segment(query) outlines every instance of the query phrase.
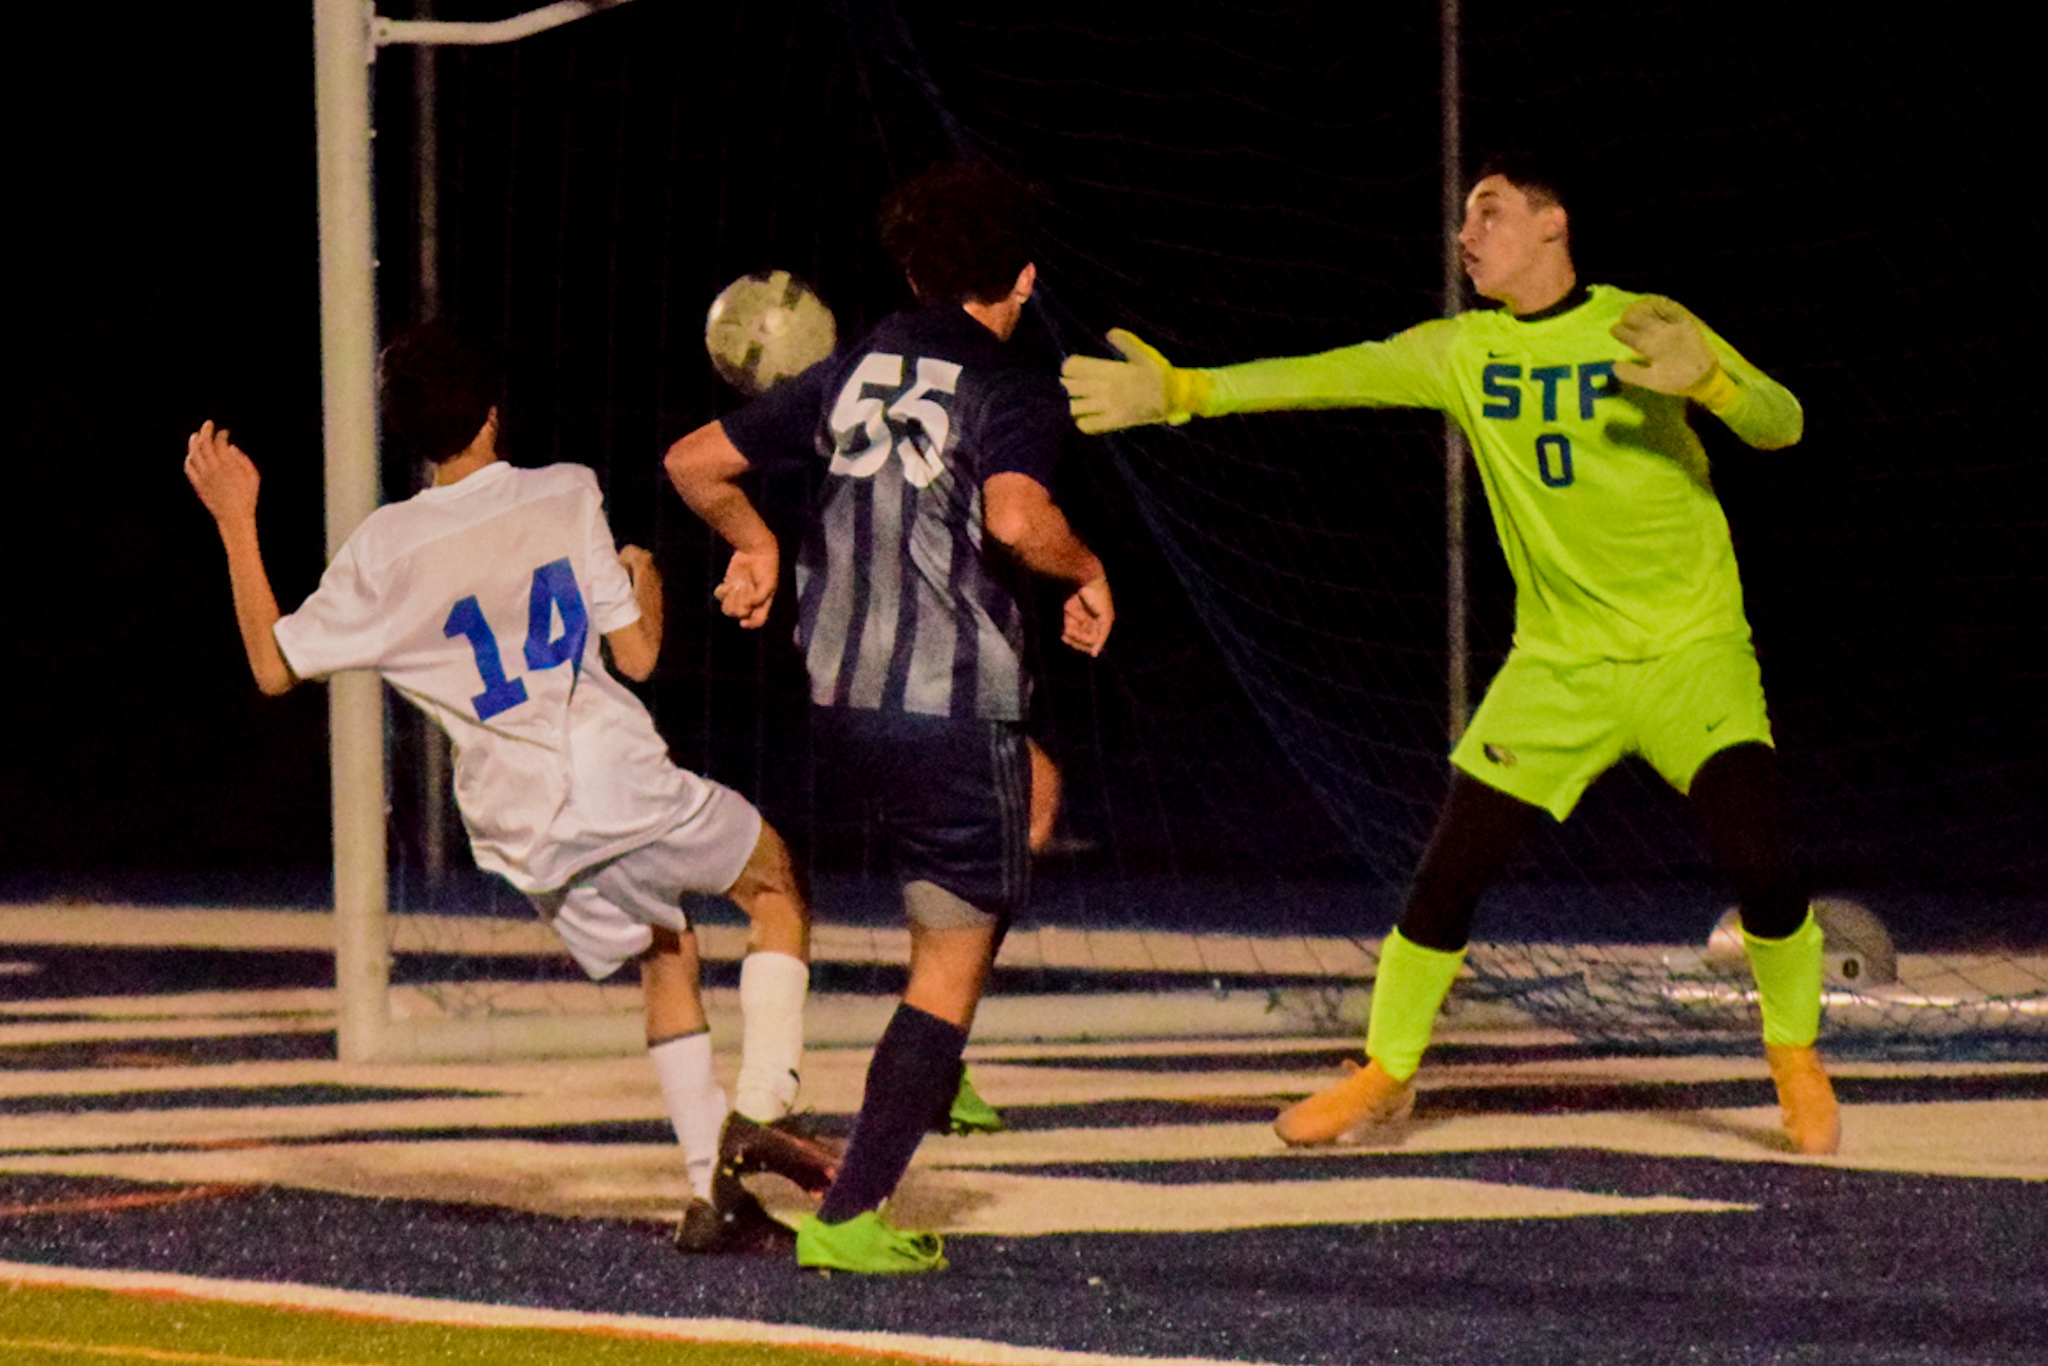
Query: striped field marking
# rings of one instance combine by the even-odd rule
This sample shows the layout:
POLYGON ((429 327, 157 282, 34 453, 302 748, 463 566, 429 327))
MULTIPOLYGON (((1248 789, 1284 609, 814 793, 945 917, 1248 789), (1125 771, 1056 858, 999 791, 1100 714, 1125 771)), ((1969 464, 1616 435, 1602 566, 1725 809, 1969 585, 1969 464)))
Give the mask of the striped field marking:
POLYGON ((66 1199, 27 1204, 0 1205, 0 1220, 40 1215, 111 1212, 139 1208, 150 1208, 197 1203, 243 1195, 256 1188, 246 1184, 215 1183, 185 1186, 163 1191, 131 1192, 115 1195, 66 1199))
MULTIPOLYGON (((392 1323, 435 1324, 461 1327, 553 1329, 599 1336, 685 1343, 757 1344, 842 1353, 855 1358, 897 1358, 943 1366, 1263 1366, 1202 1358, 1136 1358, 963 1339, 753 1323, 726 1319, 672 1319, 479 1304, 298 1285, 212 1279, 162 1273, 127 1272, 0 1262, 0 1284, 55 1288, 85 1288, 158 1299, 203 1301, 333 1313, 392 1323)), ((156 1359, 241 1365, 254 1359, 163 1354, 156 1359)), ((294 1362, 288 1366, 344 1366, 348 1364, 294 1362)))

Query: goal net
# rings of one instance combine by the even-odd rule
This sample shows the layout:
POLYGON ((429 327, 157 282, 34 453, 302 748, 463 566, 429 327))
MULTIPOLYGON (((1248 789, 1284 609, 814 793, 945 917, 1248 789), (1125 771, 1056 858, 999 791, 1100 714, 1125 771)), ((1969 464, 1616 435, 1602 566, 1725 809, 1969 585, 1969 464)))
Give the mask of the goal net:
MULTIPOLYGON (((1317 350, 1393 332, 1443 311, 1446 45, 1440 7, 1375 11, 1368 43, 1350 6, 1185 4, 1171 29, 1107 6, 1043 6, 1007 21, 909 2, 703 8, 645 0, 508 46, 383 50, 376 68, 379 311, 386 330, 435 309, 501 351, 507 374, 506 446, 519 464, 574 460, 597 469, 619 539, 653 546, 670 578, 669 645, 646 698, 679 761, 745 791, 800 848, 815 877, 822 991, 887 992, 901 955, 893 891, 863 832, 815 800, 802 680, 783 617, 759 634, 736 631, 708 599, 725 556, 668 491, 658 457, 675 437, 737 405, 702 353, 703 309, 738 274, 782 267, 815 284, 850 335, 907 299, 873 238, 873 207, 890 182, 943 154, 989 154, 1051 189, 1040 298, 1019 341, 1052 362, 1124 325, 1192 366, 1317 350)), ((1954 30, 1926 43, 1845 9, 1777 16, 1771 48, 1702 28, 1687 7, 1591 6, 1541 19, 1467 15, 1455 28, 1462 146, 1539 145, 1592 169, 1573 242, 1589 276, 1679 297, 1803 398, 1809 434, 1793 451, 1763 454, 1705 432, 1736 540, 1804 855, 1831 904, 1829 1030, 1883 1043, 2039 1040, 2048 1030, 2040 711, 2043 544, 2019 410, 2044 349, 2014 318, 2039 316, 2039 290, 1980 236, 2021 148, 1988 58, 1954 30)), ((1034 733, 1061 764, 1066 805, 1028 917, 1006 943, 997 992, 1202 990, 1266 1001, 1274 1027, 1348 1027, 1447 780, 1448 727, 1506 653, 1513 592, 1469 472, 1463 600, 1449 593, 1442 419, 1430 414, 1341 412, 1226 419, 1072 444, 1059 495, 1114 569, 1120 617, 1112 650, 1093 665, 1044 643, 1034 733), (1449 697, 1456 636, 1469 639, 1469 695, 1449 697)), ((1728 900, 1680 798, 1631 760, 1596 785, 1571 821, 1535 838, 1482 906, 1464 1000, 1498 1002, 1591 1038, 1665 1046, 1755 1032, 1746 976, 1709 942, 1728 900)), ((532 1035, 631 1040, 632 989, 582 984, 513 894, 467 871, 431 748, 403 716, 391 728, 392 1017, 480 1019, 487 1050, 532 1035)), ((807 489, 771 481, 755 491, 785 537, 802 521, 807 489)), ((732 911, 705 904, 715 985, 741 943, 732 911)))

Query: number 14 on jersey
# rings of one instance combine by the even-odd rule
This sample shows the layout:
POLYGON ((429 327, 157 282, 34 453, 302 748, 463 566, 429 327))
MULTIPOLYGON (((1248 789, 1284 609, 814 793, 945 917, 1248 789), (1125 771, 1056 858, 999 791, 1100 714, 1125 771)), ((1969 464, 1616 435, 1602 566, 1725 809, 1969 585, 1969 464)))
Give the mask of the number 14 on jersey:
MULTIPOLYGON (((568 663, 579 669, 588 631, 587 613, 569 560, 564 557, 533 570, 524 657, 529 670, 536 672, 568 663), (558 611, 562 634, 553 634, 558 611)), ((467 638, 484 690, 471 699, 480 722, 529 700, 524 681, 506 676, 498 643, 474 594, 455 602, 444 624, 445 636, 467 638)))

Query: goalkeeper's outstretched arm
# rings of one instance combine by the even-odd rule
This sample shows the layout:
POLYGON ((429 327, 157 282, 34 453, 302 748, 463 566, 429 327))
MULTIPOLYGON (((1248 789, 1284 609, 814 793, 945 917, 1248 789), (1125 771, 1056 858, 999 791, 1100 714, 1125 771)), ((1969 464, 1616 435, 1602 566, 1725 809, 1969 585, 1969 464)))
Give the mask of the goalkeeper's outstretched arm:
POLYGON ((1062 378, 1078 428, 1086 434, 1101 434, 1139 425, 1186 422, 1193 416, 1213 417, 1231 413, 1340 407, 1444 407, 1447 388, 1446 353, 1452 329, 1448 320, 1432 320, 1382 342, 1370 342, 1310 355, 1256 361, 1211 369, 1176 368, 1159 351, 1123 329, 1113 330, 1107 338, 1125 359, 1116 361, 1076 355, 1064 362, 1062 378))
POLYGON ((1071 411, 1081 432, 1095 435, 1139 425, 1166 423, 1177 425, 1204 411, 1210 388, 1205 372, 1175 367, 1156 349, 1125 329, 1112 329, 1106 339, 1124 358, 1117 362, 1079 355, 1068 358, 1062 367, 1062 382, 1069 394, 1071 411))

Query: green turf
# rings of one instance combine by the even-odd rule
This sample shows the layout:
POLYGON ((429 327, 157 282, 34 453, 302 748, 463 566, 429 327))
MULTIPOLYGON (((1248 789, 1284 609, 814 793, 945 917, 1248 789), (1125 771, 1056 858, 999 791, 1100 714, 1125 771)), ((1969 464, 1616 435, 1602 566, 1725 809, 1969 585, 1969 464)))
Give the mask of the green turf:
POLYGON ((643 1363, 688 1363, 692 1366, 910 1366, 915 1359, 839 1349, 813 1350, 749 1344, 704 1344, 644 1339, 571 1329, 464 1326, 376 1321, 333 1312, 287 1309, 94 1290, 0 1284, 0 1360, 25 1366, 112 1366, 122 1363, 176 1363, 180 1366, 479 1366, 531 1363, 553 1366, 639 1366, 643 1363))

